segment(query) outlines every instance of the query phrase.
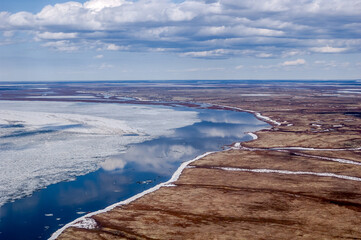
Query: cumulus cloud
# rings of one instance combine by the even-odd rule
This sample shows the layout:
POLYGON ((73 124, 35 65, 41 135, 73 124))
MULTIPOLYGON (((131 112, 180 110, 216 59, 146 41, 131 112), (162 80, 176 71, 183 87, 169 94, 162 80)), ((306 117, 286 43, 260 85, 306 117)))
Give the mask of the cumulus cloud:
POLYGON ((302 65, 306 64, 306 61, 303 59, 299 59, 291 61, 286 61, 281 64, 283 66, 293 66, 302 65))
POLYGON ((192 0, 179 1, 163 0, 90 0, 83 3, 73 1, 45 6, 39 13, 20 12, 14 13, 0 12, 0 30, 7 31, 24 31, 33 32, 35 40, 44 41, 44 46, 66 51, 80 49, 88 47, 100 50, 119 51, 156 51, 160 49, 164 52, 174 52, 186 57, 205 58, 224 58, 242 55, 250 55, 261 58, 288 57, 305 53, 330 53, 357 52, 361 50, 360 44, 361 34, 360 28, 361 24, 361 5, 359 0, 302 0, 295 3, 290 0, 268 0, 261 3, 253 0, 202 0, 198 1, 192 0))

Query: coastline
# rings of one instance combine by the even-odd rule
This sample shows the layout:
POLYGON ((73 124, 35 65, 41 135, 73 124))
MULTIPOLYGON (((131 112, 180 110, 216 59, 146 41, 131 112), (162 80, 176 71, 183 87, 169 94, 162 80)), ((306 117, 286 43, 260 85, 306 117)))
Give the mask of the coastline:
MULTIPOLYGON (((96 215, 110 211, 116 207, 126 205, 148 194, 156 191, 162 187, 171 187, 175 186, 173 183, 178 180, 181 174, 185 168, 189 167, 190 164, 211 154, 228 151, 233 149, 237 149, 242 143, 237 142, 232 145, 234 146, 224 150, 207 152, 202 154, 198 156, 193 159, 183 162, 168 181, 161 183, 153 187, 135 195, 127 199, 113 204, 103 209, 93 212, 89 213, 70 222, 65 225, 52 234, 49 240, 54 240, 58 238, 66 229, 70 227, 74 227, 86 229, 91 229, 96 228, 97 224, 91 217, 96 215)), ((267 117, 263 116, 259 113, 251 110, 244 110, 239 108, 227 106, 223 106, 217 105, 225 108, 228 110, 234 110, 242 112, 247 112, 253 114, 257 118, 262 120, 266 122, 270 122, 274 124, 278 125, 279 123, 267 117)), ((249 132, 247 134, 252 137, 252 141, 258 139, 258 137, 255 133, 249 132)), ((216 104, 211 106, 217 106, 216 104)))
MULTIPOLYGON (((236 142, 229 149, 218 151, 205 153, 193 159, 183 163, 177 170, 169 181, 160 184, 154 187, 136 195, 124 201, 112 205, 104 209, 87 215, 77 219, 55 232, 50 239, 56 239, 67 229, 71 227, 82 229, 94 229, 98 226, 96 221, 91 217, 102 213, 106 213, 119 206, 123 206, 143 197, 148 194, 156 191, 163 187, 175 187, 174 182, 178 180, 185 168, 194 169, 199 169, 199 166, 189 165, 199 160, 201 160, 210 155, 216 153, 224 153, 233 150, 260 151, 274 151, 278 152, 287 151, 315 151, 319 150, 324 151, 341 151, 358 150, 361 148, 350 149, 322 149, 298 147, 268 148, 263 149, 255 148, 248 148, 243 146, 240 142, 236 142)), ((343 180, 361 182, 361 176, 357 177, 327 172, 299 171, 292 171, 280 169, 257 168, 253 169, 246 168, 224 167, 215 167, 209 166, 206 168, 220 170, 226 172, 236 172, 274 174, 301 176, 304 175, 317 177, 334 178, 343 180)), ((214 104, 210 108, 214 106, 227 110, 233 110, 251 113, 257 118, 271 124, 271 128, 266 129, 268 132, 275 127, 281 126, 281 123, 268 117, 264 116, 259 112, 251 110, 246 110, 241 108, 214 104)), ((247 134, 252 137, 252 140, 245 142, 246 143, 259 139, 258 135, 249 131, 247 134)), ((336 162, 359 165, 358 163, 350 161, 346 159, 336 160, 336 162)), ((328 160, 334 160, 320 157, 319 159, 328 160)), ((305 155, 304 157, 310 157, 305 155)))
POLYGON ((235 144, 232 149, 211 154, 191 163, 184 170, 172 187, 163 187, 128 204, 92 217, 98 225, 95 229, 67 228, 58 239, 149 239, 213 239, 218 236, 230 239, 256 239, 260 237, 270 239, 337 239, 341 236, 348 238, 361 238, 361 232, 358 227, 361 223, 360 147, 361 141, 358 127, 361 123, 358 113, 360 95, 354 98, 324 95, 325 91, 332 92, 343 86, 330 87, 301 85, 300 89, 294 86, 275 86, 271 85, 235 86, 231 88, 184 89, 168 88, 154 89, 150 97, 147 87, 139 88, 135 87, 125 94, 130 97, 141 97, 145 100, 156 99, 167 102, 186 96, 188 102, 205 103, 213 109, 223 109, 253 113, 257 118, 273 125, 271 129, 257 131, 257 138, 249 134, 254 140, 235 144), (265 93, 264 96, 250 97, 242 93, 265 93))
MULTIPOLYGON (((219 236, 230 239, 254 239, 258 237, 270 239, 320 239, 361 238, 361 231, 358 227, 361 223, 361 186, 359 180, 361 176, 361 140, 360 136, 361 112, 360 106, 361 96, 353 93, 338 93, 351 84, 353 88, 360 88, 354 83, 336 83, 317 84, 298 82, 281 85, 271 82, 259 84, 236 83, 228 84, 206 85, 201 88, 190 86, 179 88, 175 84, 165 86, 160 83, 144 86, 129 83, 125 92, 121 84, 99 90, 97 85, 78 86, 69 91, 65 95, 74 95, 80 92, 87 95, 112 94, 113 98, 92 100, 120 103, 120 99, 140 99, 147 103, 174 106, 179 105, 198 108, 218 109, 259 113, 257 119, 271 123, 273 128, 257 131, 257 135, 247 134, 254 140, 240 143, 236 142, 230 149, 210 154, 191 163, 184 168, 177 181, 160 188, 156 191, 146 194, 134 201, 93 216, 83 223, 77 225, 81 228, 68 227, 57 239, 170 239, 211 239, 219 236), (200 106, 195 103, 207 103, 200 106)), ((60 85, 55 87, 53 95, 64 95, 63 89, 60 85)), ((5 97, 26 98, 20 91, 5 97)))
MULTIPOLYGON (((215 153, 216 151, 213 152, 207 152, 201 155, 200 155, 193 159, 182 163, 181 165, 167 182, 164 182, 144 191, 133 196, 127 199, 116 203, 109 206, 104 209, 89 213, 65 225, 54 233, 52 235, 49 239, 50 240, 58 239, 57 238, 64 230, 70 227, 74 227, 74 225, 79 224, 80 228, 91 229, 95 227, 93 220, 87 220, 91 217, 98 214, 108 212, 116 207, 128 204, 142 197, 163 187, 173 187, 171 184, 177 181, 183 170, 191 163, 208 155, 215 153)), ((226 150, 221 150, 224 151, 226 150)))

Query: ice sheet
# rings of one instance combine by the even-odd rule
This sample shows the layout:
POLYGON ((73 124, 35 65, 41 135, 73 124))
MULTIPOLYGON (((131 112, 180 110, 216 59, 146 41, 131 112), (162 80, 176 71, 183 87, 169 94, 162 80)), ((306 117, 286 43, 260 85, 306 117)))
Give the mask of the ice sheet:
POLYGON ((0 167, 1 171, 0 180, 0 206, 7 202, 30 194, 36 190, 61 181, 71 180, 78 176, 97 170, 101 164, 121 152, 126 150, 128 145, 132 143, 137 143, 160 136, 170 134, 177 128, 189 125, 199 121, 197 112, 189 111, 179 111, 169 107, 154 107, 150 106, 94 103, 37 102, 27 101, 18 102, 6 101, 0 101, 0 167))

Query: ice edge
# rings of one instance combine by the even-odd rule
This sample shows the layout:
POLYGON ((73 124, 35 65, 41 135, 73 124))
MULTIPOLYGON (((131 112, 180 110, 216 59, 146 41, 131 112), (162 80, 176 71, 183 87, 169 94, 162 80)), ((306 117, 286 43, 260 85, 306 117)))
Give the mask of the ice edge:
POLYGON ((200 155, 193 159, 186 162, 183 162, 181 165, 167 182, 161 183, 149 189, 137 194, 134 196, 122 201, 109 206, 102 210, 95 211, 76 219, 73 221, 65 225, 54 233, 52 235, 49 239, 50 240, 54 240, 66 229, 73 226, 77 227, 78 226, 84 226, 80 224, 77 223, 84 223, 89 222, 90 217, 98 214, 107 212, 113 209, 118 206, 125 205, 130 203, 145 195, 155 191, 161 188, 162 187, 167 187, 172 186, 173 182, 177 181, 183 170, 191 163, 217 151, 212 151, 214 152, 207 152, 201 155, 200 155))
POLYGON ((261 119, 267 122, 273 123, 274 124, 278 126, 282 125, 281 124, 281 123, 277 121, 272 119, 269 117, 264 116, 259 112, 258 112, 251 110, 244 109, 236 107, 221 105, 213 104, 213 106, 216 106, 231 109, 237 110, 239 111, 251 113, 255 115, 258 119, 261 119))
MULTIPOLYGON (((134 196, 120 202, 118 202, 105 208, 104 209, 89 213, 81 217, 76 219, 69 223, 65 225, 52 234, 49 240, 54 240, 66 229, 73 226, 76 226, 77 223, 84 223, 88 222, 90 217, 98 214, 107 212, 115 208, 115 207, 128 204, 142 197, 163 187, 169 187, 174 185, 173 183, 178 179, 183 171, 189 164, 206 156, 217 152, 221 152, 225 150, 220 150, 222 151, 217 151, 207 152, 201 155, 200 155, 193 159, 182 163, 181 165, 167 182, 161 183, 149 189, 135 195, 134 196)), ((268 122, 274 123, 276 125, 280 125, 282 124, 268 117, 261 115, 261 113, 255 111, 242 109, 240 108, 228 106, 218 105, 212 104, 215 106, 225 107, 227 108, 250 113, 254 114, 258 118, 268 122)), ((258 136, 254 133, 247 133, 254 139, 252 140, 258 139, 258 136)), ((241 143, 235 143, 239 145, 233 147, 239 147, 241 143)), ((94 228, 97 227, 93 225, 92 227, 94 228)), ((229 150, 233 148, 227 149, 229 150)))

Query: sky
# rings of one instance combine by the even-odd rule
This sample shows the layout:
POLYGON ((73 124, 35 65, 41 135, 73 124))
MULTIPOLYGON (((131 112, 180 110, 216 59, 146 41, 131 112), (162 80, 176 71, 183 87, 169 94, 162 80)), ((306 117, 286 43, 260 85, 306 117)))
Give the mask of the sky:
POLYGON ((93 80, 167 80, 230 79, 279 79, 332 80, 361 79, 361 0, 202 0, 76 0, 72 1, 60 0, 0 0, 0 81, 50 81, 93 80))

